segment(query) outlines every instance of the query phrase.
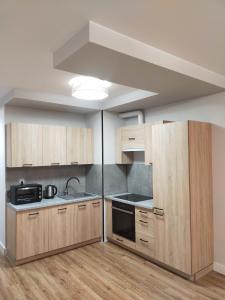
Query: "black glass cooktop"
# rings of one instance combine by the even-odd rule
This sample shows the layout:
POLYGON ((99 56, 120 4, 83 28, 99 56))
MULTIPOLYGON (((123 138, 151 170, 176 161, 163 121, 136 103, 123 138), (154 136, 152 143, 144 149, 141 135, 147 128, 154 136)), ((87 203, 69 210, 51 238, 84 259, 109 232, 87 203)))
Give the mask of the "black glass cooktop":
POLYGON ((138 194, 127 194, 125 195, 120 195, 116 196, 116 198, 129 201, 134 202, 138 202, 148 200, 154 199, 152 197, 148 196, 146 196, 138 194))

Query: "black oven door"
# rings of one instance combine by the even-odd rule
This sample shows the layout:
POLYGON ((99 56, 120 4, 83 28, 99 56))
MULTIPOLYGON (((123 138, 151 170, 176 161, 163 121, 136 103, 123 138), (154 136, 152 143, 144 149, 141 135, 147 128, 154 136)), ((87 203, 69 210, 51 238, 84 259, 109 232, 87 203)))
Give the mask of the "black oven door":
POLYGON ((132 205, 114 201, 112 201, 112 225, 113 233, 130 240, 135 242, 135 207, 132 205))

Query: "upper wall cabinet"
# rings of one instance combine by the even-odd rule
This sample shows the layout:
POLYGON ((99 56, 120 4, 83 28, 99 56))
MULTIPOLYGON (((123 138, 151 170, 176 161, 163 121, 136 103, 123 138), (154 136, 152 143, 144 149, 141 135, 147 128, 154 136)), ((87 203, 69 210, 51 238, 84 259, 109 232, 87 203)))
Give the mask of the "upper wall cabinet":
POLYGON ((41 125, 17 123, 12 123, 7 125, 7 167, 21 167, 44 166, 60 165, 83 164, 93 164, 93 131, 89 128, 69 128, 61 126, 41 125))
POLYGON ((44 126, 43 127, 43 165, 47 166, 50 165, 66 165, 66 127, 58 126, 52 126, 46 125, 44 126))
POLYGON ((80 164, 92 164, 93 162, 93 133, 92 129, 88 128, 76 128, 68 127, 67 130, 67 165, 80 164))
POLYGON ((31 124, 15 123, 11 123, 6 126, 7 146, 7 167, 19 167, 38 166, 42 166, 42 125, 31 124))

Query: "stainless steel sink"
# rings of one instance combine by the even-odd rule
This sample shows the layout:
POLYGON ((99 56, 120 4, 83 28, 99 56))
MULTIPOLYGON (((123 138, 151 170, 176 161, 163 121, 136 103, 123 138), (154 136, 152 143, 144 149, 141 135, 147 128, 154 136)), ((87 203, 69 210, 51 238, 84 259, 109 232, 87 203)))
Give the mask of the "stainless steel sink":
POLYGON ((93 196, 93 194, 84 192, 81 192, 72 194, 64 195, 59 195, 59 197, 65 200, 71 200, 81 198, 85 198, 93 196))

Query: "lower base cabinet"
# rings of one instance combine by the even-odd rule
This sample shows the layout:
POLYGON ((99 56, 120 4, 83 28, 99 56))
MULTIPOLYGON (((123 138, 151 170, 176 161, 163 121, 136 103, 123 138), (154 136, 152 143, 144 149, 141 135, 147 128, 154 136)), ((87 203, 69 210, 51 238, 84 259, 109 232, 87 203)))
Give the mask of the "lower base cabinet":
POLYGON ((44 208, 19 212, 14 210, 13 208, 7 207, 7 254, 11 262, 18 264, 26 260, 33 260, 39 255, 43 254, 44 257, 53 251, 58 250, 84 242, 100 239, 102 235, 102 199, 94 199, 96 200, 85 201, 74 204, 44 208))

